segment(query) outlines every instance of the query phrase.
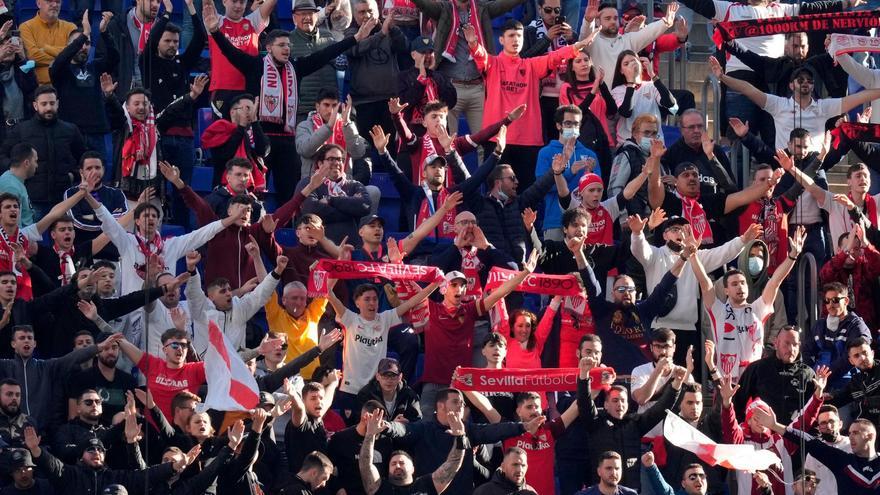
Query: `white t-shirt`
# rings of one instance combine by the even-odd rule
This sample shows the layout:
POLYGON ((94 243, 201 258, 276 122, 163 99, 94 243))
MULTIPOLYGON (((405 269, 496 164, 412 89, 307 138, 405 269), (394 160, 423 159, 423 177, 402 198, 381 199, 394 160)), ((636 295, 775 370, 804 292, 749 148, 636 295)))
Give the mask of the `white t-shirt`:
MULTIPOLYGON (((842 205, 834 201, 832 192, 825 190, 825 195, 824 204, 820 207, 828 212, 829 220, 830 238, 829 242, 832 244, 834 253, 839 252, 838 241, 841 235, 847 234, 852 230, 853 224, 848 210, 842 205)), ((875 202, 880 201, 880 193, 873 196, 875 202)))
POLYGON ((371 321, 365 320, 359 314, 347 309, 338 322, 344 326, 343 373, 343 380, 339 390, 347 393, 356 394, 373 378, 380 360, 387 355, 388 333, 391 327, 403 323, 395 308, 377 314, 375 319, 371 321))
MULTIPOLYGON (((634 91, 632 98, 632 114, 627 118, 618 118, 616 134, 619 142, 631 138, 632 124, 636 117, 642 114, 650 114, 656 116, 659 122, 663 120, 660 110, 660 95, 653 82, 647 81, 640 84, 634 91)), ((620 85, 615 87, 611 90, 611 94, 618 106, 623 103, 627 89, 626 85, 620 85)), ((662 129, 658 138, 663 140, 662 129)))
MULTIPOLYGON (((655 368, 655 362, 650 362, 638 366, 632 370, 630 378, 630 390, 633 391, 642 388, 647 382, 655 368)), ((663 435, 663 423, 662 421, 643 436, 647 438, 653 438, 663 435)), ((657 391, 662 390, 665 385, 672 379, 672 372, 667 375, 661 377, 658 383, 657 391)), ((642 413, 657 402, 652 400, 638 406, 638 413, 642 413)), ((689 373, 687 383, 693 383, 693 377, 689 373)))
POLYGON ((764 109, 773 117, 776 130, 775 149, 787 149, 791 131, 796 127, 805 129, 810 132, 809 144, 809 151, 820 151, 824 140, 825 130, 825 124, 829 119, 842 113, 842 98, 833 98, 813 99, 808 107, 802 109, 791 97, 785 98, 773 95, 767 94, 764 109))
POLYGON ((738 379, 745 367, 751 362, 762 358, 762 353, 766 322, 773 313, 773 305, 766 305, 762 297, 758 297, 755 301, 741 308, 734 308, 726 301, 715 300, 709 313, 713 329, 716 345, 716 365, 722 374, 731 376, 738 379))
MULTIPOLYGON (((753 6, 746 4, 715 0, 714 4, 716 13, 715 20, 722 21, 733 21, 778 18, 797 15, 799 11, 799 5, 793 4, 772 2, 763 6, 753 6)), ((736 43, 744 49, 760 55, 778 59, 784 55, 784 34, 761 36, 737 39, 736 43)), ((737 70, 752 70, 736 57, 731 56, 728 60, 726 66, 726 73, 737 70)))

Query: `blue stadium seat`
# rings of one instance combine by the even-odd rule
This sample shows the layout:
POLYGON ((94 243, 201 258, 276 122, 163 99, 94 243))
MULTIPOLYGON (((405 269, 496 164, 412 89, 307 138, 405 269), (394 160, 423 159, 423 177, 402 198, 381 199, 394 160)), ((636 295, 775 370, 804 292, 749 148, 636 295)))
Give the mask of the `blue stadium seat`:
POLYGON ((176 236, 180 236, 186 234, 186 230, 183 226, 167 224, 163 224, 161 230, 161 237, 166 238, 176 236))
POLYGON ((384 195, 379 204, 378 214, 385 222, 385 231, 399 231, 401 203, 400 199, 390 198, 386 199, 384 195))
POLYGON ((381 192, 382 201, 388 198, 390 199, 399 199, 400 197, 398 190, 394 185, 389 173, 373 172, 370 184, 371 185, 378 187, 381 192))
POLYGON ((293 246, 297 245, 297 238, 294 229, 288 228, 278 228, 275 232, 275 236, 276 242, 284 246, 293 246))
POLYGON ((675 142, 681 137, 681 133, 679 127, 675 126, 671 126, 663 125, 662 130, 664 140, 667 147, 672 145, 675 142))
POLYGON ((210 126, 214 119, 214 115, 211 108, 200 108, 197 112, 197 117, 196 130, 194 138, 194 147, 201 147, 201 136, 205 129, 210 126))
POLYGON ((213 176, 214 172, 212 167, 201 167, 197 166, 193 168, 193 173, 191 186, 194 191, 199 192, 210 192, 212 189, 213 176))

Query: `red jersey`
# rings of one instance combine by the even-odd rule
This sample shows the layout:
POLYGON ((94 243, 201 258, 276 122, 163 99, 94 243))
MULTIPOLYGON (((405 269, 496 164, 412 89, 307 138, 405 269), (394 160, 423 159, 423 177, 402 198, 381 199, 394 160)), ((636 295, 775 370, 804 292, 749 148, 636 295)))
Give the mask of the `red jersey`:
POLYGON ((206 381, 204 362, 186 363, 179 369, 172 369, 168 367, 164 360, 145 352, 137 366, 146 377, 148 390, 152 393, 155 403, 170 421, 173 417, 171 407, 172 399, 181 391, 186 390, 195 394, 206 381))
POLYGON ((29 247, 29 241, 20 228, 14 233, 8 233, 0 226, 0 271, 6 271, 15 273, 17 286, 16 294, 16 298, 26 301, 33 301, 33 294, 31 277, 28 272, 15 266, 15 252, 12 244, 19 243, 27 254, 29 247))
MULTIPOLYGON (((255 56, 259 54, 259 46, 258 42, 259 34, 268 26, 268 19, 263 19, 258 9, 237 22, 229 19, 225 16, 221 17, 219 29, 230 41, 234 46, 247 54, 255 56)), ((209 35, 209 54, 211 62, 211 77, 209 91, 224 90, 245 90, 245 78, 238 68, 232 65, 217 46, 213 39, 209 35)))
POLYGON ((421 379, 422 383, 448 384, 451 379, 453 372, 457 366, 470 366, 472 355, 472 344, 475 320, 485 311, 482 300, 461 304, 452 314, 444 304, 429 300, 429 315, 428 324, 424 332, 425 338, 425 354, 424 371, 421 379))
POLYGON ((532 487, 538 494, 555 494, 554 468, 555 464, 555 439, 566 431, 561 417, 541 426, 534 435, 526 432, 516 437, 510 438, 503 441, 503 447, 505 451, 511 447, 519 447, 527 452, 529 468, 526 474, 526 483, 532 487))
POLYGON ((769 262, 768 271, 771 275, 780 264, 784 262, 788 252, 788 227, 787 214, 795 204, 781 195, 778 199, 766 201, 761 200, 750 203, 739 216, 739 233, 744 234, 751 224, 756 223, 763 226, 763 233, 759 240, 763 241, 769 248, 768 258, 769 262))
MULTIPOLYGON (((592 83, 586 82, 579 82, 573 87, 569 82, 564 82, 560 89, 559 102, 560 106, 572 104, 579 107, 586 97, 592 90, 592 83)), ((607 115, 607 106, 604 98, 597 94, 589 105, 589 109, 599 122, 608 140, 610 146, 615 146, 615 139, 611 134, 608 126, 607 115)))

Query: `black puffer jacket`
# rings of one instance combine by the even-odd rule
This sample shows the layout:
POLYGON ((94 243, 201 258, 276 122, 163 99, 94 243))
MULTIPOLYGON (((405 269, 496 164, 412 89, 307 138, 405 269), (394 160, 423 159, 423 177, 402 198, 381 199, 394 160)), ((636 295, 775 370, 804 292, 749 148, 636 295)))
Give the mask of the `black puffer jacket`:
MULTIPOLYGON (((621 455, 624 467, 621 484, 636 490, 640 490, 641 450, 641 438, 665 417, 665 410, 672 409, 679 393, 671 385, 667 385, 660 398, 656 403, 643 413, 630 413, 619 419, 612 417, 604 410, 599 410, 590 394, 590 379, 584 380, 578 379, 577 399, 580 415, 585 421, 589 436, 590 465, 595 465, 602 452, 613 451, 621 455)), ((597 473, 592 469, 590 484, 598 483, 597 473)))
POLYGON ((503 204, 496 198, 488 195, 482 196, 474 195, 470 198, 464 197, 466 209, 474 214, 488 241, 498 249, 511 256, 519 266, 525 261, 527 232, 524 227, 521 212, 527 208, 538 209, 543 199, 555 185, 552 169, 539 178, 528 188, 511 201, 503 204))
POLYGON ((34 176, 26 181, 26 185, 31 202, 61 202, 65 190, 72 186, 78 167, 78 160, 86 150, 85 141, 75 124, 56 119, 47 122, 35 116, 22 122, 8 132, 0 150, 0 161, 5 169, 10 166, 10 151, 15 144, 23 142, 31 144, 38 152, 38 166, 34 176))
POLYGON ((534 494, 538 493, 528 484, 518 485, 508 479, 499 469, 495 471, 490 481, 480 486, 474 491, 474 495, 524 495, 534 494))

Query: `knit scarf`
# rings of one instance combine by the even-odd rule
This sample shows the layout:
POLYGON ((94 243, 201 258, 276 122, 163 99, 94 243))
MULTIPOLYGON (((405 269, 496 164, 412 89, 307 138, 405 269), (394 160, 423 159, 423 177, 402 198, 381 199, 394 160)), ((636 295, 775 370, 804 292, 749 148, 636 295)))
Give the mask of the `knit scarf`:
POLYGON ((473 301, 482 296, 483 292, 482 285, 480 280, 479 271, 483 266, 478 256, 478 249, 472 246, 470 248, 464 249, 460 249, 462 260, 461 269, 467 280, 467 288, 463 300, 465 302, 473 301))
MULTIPOLYGON (((446 188, 441 187, 438 194, 437 205, 434 204, 432 192, 427 185, 423 185, 425 196, 419 209, 414 227, 417 227, 429 218, 436 211, 436 207, 445 203, 448 195, 446 188)), ((439 238, 453 239, 455 236, 454 228, 456 212, 454 209, 447 212, 444 216, 439 227, 439 238)))
POLYGON ((122 171, 124 177, 133 177, 144 180, 151 179, 156 176, 157 162, 156 148, 158 136, 155 120, 155 116, 151 108, 149 111, 146 120, 142 121, 131 118, 126 108, 123 108, 130 130, 130 135, 125 139, 122 149, 122 171), (143 174, 138 174, 137 166, 145 167, 143 174))
POLYGON ((165 267, 164 259, 162 257, 164 242, 158 232, 154 233, 152 239, 147 240, 136 232, 135 237, 138 244, 138 248, 144 257, 144 264, 135 264, 134 268, 139 276, 144 280, 146 276, 147 266, 152 255, 157 255, 160 267, 165 267))
POLYGON ((323 181, 328 190, 328 195, 332 197, 343 197, 347 196, 347 195, 343 188, 346 184, 346 180, 344 176, 339 180, 335 181, 328 178, 323 181))
POLYGON ((702 244, 710 244, 714 243, 713 233, 705 212, 702 206, 699 202, 699 198, 691 198, 683 196, 676 192, 675 194, 679 197, 682 203, 682 212, 684 217, 690 224, 694 232, 695 236, 702 239, 702 244))
POLYGON ((777 204, 775 200, 768 198, 762 198, 759 202, 761 210, 759 213, 759 221, 763 228, 763 240, 768 248, 768 259, 774 259, 779 246, 780 220, 777 209, 777 204))
MULTIPOLYGON (((547 77, 542 80, 542 86, 547 87, 553 87, 559 84, 561 76, 565 74, 567 63, 563 62, 547 77)), ((528 25, 536 28, 536 38, 540 40, 548 37, 548 30, 542 18, 540 16, 528 25)), ((560 36, 555 39, 551 39, 551 44, 548 53, 568 45, 568 41, 564 36, 560 36)))
MULTIPOLYGON (((248 185, 249 189, 253 185, 254 190, 259 191, 266 191, 266 175, 267 171, 260 159, 255 159, 250 151, 254 145, 253 131, 250 128, 246 130, 244 138, 240 141, 233 157, 244 158, 250 161, 253 166, 252 183, 248 185)), ((202 143, 205 148, 215 148, 225 144, 230 138, 234 132, 238 129, 237 125, 227 120, 216 120, 203 132, 202 139, 202 143)), ((222 181, 225 185, 225 174, 223 174, 222 181)))
POLYGON ((30 276, 28 272, 20 270, 15 262, 15 251, 12 245, 18 243, 27 253, 29 245, 28 241, 19 228, 12 241, 4 228, 0 227, 0 270, 7 271, 11 271, 17 276, 17 297, 24 300, 29 301, 33 299, 33 295, 30 276))
POLYGON ((425 87, 424 94, 419 103, 413 107, 410 123, 415 124, 422 124, 424 119, 423 107, 429 102, 438 101, 439 99, 439 91, 435 81, 429 76, 418 75, 416 80, 425 87))
MULTIPOLYGON (((449 0, 452 6, 452 24, 447 42, 442 56, 452 62, 456 64, 455 51, 462 26, 460 20, 457 0, 449 0)), ((479 14, 475 0, 469 0, 469 23, 474 26, 477 39, 479 45, 485 47, 481 27, 479 14)))
POLYGON ((874 11, 858 11, 812 14, 789 17, 728 21, 729 12, 723 21, 716 23, 717 34, 715 38, 716 44, 720 41, 727 41, 744 38, 784 34, 807 31, 815 32, 826 31, 836 31, 880 27, 880 19, 874 11))
MULTIPOLYGON (((432 138, 426 131, 420 140, 420 146, 416 154, 417 160, 412 160, 412 175, 414 183, 418 184, 424 181, 424 162, 429 156, 433 155, 444 156, 438 151, 439 143, 435 144, 436 138, 432 138)), ((456 184, 453 175, 447 168, 444 187, 451 187, 456 184)))
POLYGON ((834 33, 831 38, 827 51, 834 58, 843 54, 861 52, 880 52, 880 38, 865 36, 859 36, 846 34, 834 33))
POLYGON ((835 149, 839 149, 843 138, 852 141, 856 141, 876 143, 880 143, 880 124, 860 123, 855 123, 845 122, 831 131, 832 139, 832 145, 835 149))
POLYGON ((295 74, 293 66, 289 61, 285 62, 283 73, 280 73, 272 56, 267 54, 264 58, 264 68, 261 80, 261 87, 259 109, 259 116, 261 121, 279 124, 284 124, 284 131, 288 133, 295 133, 298 92, 295 74), (286 110, 286 119, 283 118, 286 110))
POLYGON ((59 264, 60 274, 59 279, 62 286, 70 282, 76 270, 75 264, 73 259, 75 252, 74 246, 67 250, 60 249, 57 245, 53 245, 53 249, 59 258, 59 264))
MULTIPOLYGON (((325 144, 335 144, 340 146, 345 150, 346 144, 345 137, 343 131, 343 125, 341 120, 337 119, 331 131, 331 135, 329 139, 325 141, 325 144)), ((313 130, 317 130, 325 124, 323 120, 318 112, 314 112, 312 118, 313 130)))
POLYGON ((143 22, 139 21, 136 15, 132 17, 134 26, 139 30, 139 34, 137 52, 139 54, 143 52, 148 40, 149 36, 151 30, 153 25, 153 21, 147 22, 143 22))

